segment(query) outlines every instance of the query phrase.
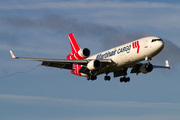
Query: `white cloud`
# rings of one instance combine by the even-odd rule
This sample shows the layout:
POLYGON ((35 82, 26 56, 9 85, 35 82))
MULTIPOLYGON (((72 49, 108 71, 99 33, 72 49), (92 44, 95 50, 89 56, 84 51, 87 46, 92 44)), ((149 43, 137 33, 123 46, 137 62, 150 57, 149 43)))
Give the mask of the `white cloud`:
POLYGON ((34 3, 16 4, 9 4, 11 5, 5 4, 0 4, 0 9, 74 9, 74 8, 78 9, 82 9, 87 8, 85 9, 104 8, 110 8, 108 9, 114 8, 112 9, 119 8, 161 8, 176 9, 180 9, 180 5, 176 4, 159 3, 157 2, 131 2, 113 1, 107 1, 101 2, 103 1, 90 1, 92 2, 86 1, 78 1, 54 2, 46 2, 42 1, 44 2, 37 2, 39 3, 33 2, 34 3))
POLYGON ((180 9, 180 5, 178 4, 161 3, 155 2, 133 2, 111 1, 78 1, 50 2, 46 2, 40 1, 42 2, 36 2, 28 3, 22 4, 24 3, 14 4, 0 4, 0 10, 15 10, 19 9, 24 10, 30 10, 49 9, 54 10, 58 9, 61 10, 65 10, 64 14, 65 12, 73 10, 73 11, 84 10, 80 12, 75 12, 77 13, 72 16, 76 16, 82 18, 82 16, 88 19, 90 16, 93 22, 94 21, 100 23, 108 24, 110 23, 113 25, 120 25, 123 27, 131 27, 146 26, 144 27, 150 26, 155 28, 168 29, 169 27, 173 28, 180 27, 179 24, 180 18, 178 14, 180 9), (82 12, 85 11, 87 12, 82 12))
POLYGON ((66 58, 66 54, 64 54, 68 52, 65 50, 58 49, 52 48, 47 48, 47 47, 42 49, 42 48, 25 47, 21 47, 11 46, 5 44, 1 44, 0 46, 0 50, 3 50, 7 52, 10 50, 16 51, 16 53, 14 53, 18 56, 23 57, 25 56, 23 56, 18 54, 17 51, 22 52, 23 50, 24 54, 27 54, 25 57, 28 57, 29 52, 30 53, 35 53, 39 54, 39 55, 42 59, 41 55, 42 56, 41 54, 47 54, 56 56, 53 58, 59 58, 60 55, 64 56, 64 58, 66 58), (57 56, 59 57, 56 57, 57 56))
MULTIPOLYGON (((179 120, 180 115, 166 115, 160 114, 162 115, 149 115, 133 116, 107 116, 103 117, 105 116, 99 117, 92 117, 76 118, 67 118, 63 120, 121 120, 119 119, 128 120, 179 120)), ((54 120, 56 120, 55 118, 54 120)))
POLYGON ((147 108, 157 108, 170 109, 168 108, 176 109, 180 109, 180 103, 147 103, 143 102, 127 101, 91 101, 83 100, 69 99, 55 98, 45 97, 31 96, 13 95, 7 95, 1 94, 0 97, 0 101, 9 101, 14 102, 19 104, 23 104, 40 105, 49 105, 49 106, 53 105, 57 106, 62 105, 76 106, 81 107, 98 107, 96 106, 103 108, 107 108, 105 107, 112 108, 124 107, 147 108))
MULTIPOLYGON (((68 99, 57 98, 45 97, 33 96, 13 95, 1 94, 0 97, 0 102, 4 104, 10 102, 11 104, 14 103, 20 105, 24 105, 37 106, 35 107, 41 106, 45 107, 49 106, 60 107, 60 106, 67 107, 84 107, 89 109, 94 108, 111 110, 109 109, 113 108, 111 109, 122 108, 120 109, 128 108, 132 109, 133 108, 137 108, 137 109, 141 108, 150 109, 148 108, 167 109, 174 109, 179 110, 180 108, 180 103, 147 103, 143 102, 127 101, 120 101, 116 102, 110 101, 90 101, 86 100, 68 99)), ((85 120, 83 119, 90 120, 109 120, 109 119, 113 120, 117 120, 121 119, 126 120, 145 120, 143 119, 150 120, 154 119, 167 120, 178 120, 180 116, 180 115, 171 113, 167 114, 163 113, 159 113, 155 114, 156 113, 142 114, 141 113, 137 115, 132 114, 132 115, 106 115, 95 115, 80 117, 66 117, 62 119, 67 120, 85 120)), ((61 118, 51 117, 46 118, 42 116, 43 117, 39 117, 33 118, 31 119, 46 120, 57 120, 61 118)), ((28 116, 20 116, 22 117, 18 119, 23 119, 27 117, 28 116)))

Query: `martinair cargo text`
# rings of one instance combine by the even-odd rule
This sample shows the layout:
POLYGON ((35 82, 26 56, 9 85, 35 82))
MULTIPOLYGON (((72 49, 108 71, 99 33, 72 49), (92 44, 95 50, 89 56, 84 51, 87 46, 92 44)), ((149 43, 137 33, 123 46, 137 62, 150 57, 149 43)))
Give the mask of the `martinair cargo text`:
POLYGON ((163 50, 164 46, 164 43, 162 39, 158 37, 153 36, 142 38, 126 44, 105 51, 92 56, 90 56, 90 50, 86 48, 81 49, 78 44, 73 34, 71 32, 68 36, 72 51, 67 57, 67 59, 54 59, 38 58, 34 58, 16 57, 10 49, 10 52, 13 59, 23 59, 28 60, 41 61, 43 66, 55 67, 58 68, 64 69, 68 69, 72 72, 71 73, 76 75, 81 76, 87 77, 87 80, 96 80, 98 75, 102 74, 106 74, 104 78, 104 80, 110 81, 111 77, 107 75, 112 72, 114 75, 114 77, 124 76, 120 78, 120 82, 129 82, 130 78, 125 76, 127 76, 127 69, 131 67, 131 73, 136 73, 137 75, 141 73, 145 74, 150 72, 155 68, 166 68, 170 69, 170 67, 168 62, 166 59, 165 66, 161 66, 153 65, 150 62, 151 59, 163 50), (140 63, 140 61, 144 61, 145 59, 146 63, 140 63))

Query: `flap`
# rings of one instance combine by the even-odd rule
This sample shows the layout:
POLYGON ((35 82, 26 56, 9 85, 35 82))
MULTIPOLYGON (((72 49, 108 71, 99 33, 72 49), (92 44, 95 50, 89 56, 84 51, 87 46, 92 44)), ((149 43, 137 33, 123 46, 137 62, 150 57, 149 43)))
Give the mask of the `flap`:
POLYGON ((53 62, 49 62, 43 61, 41 65, 46 66, 59 68, 68 69, 72 69, 72 64, 71 63, 67 63, 53 62))

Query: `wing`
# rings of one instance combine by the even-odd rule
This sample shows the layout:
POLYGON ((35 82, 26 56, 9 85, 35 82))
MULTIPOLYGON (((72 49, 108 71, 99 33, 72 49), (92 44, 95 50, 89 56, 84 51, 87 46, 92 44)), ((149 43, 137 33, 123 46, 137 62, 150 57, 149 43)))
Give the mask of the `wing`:
MULTIPOLYGON (((154 68, 165 68, 165 69, 170 69, 169 63, 167 59, 165 63, 165 66, 153 65, 151 63, 149 67, 150 67, 150 69, 149 68, 147 68, 147 71, 144 72, 144 74, 148 73, 148 72, 151 72, 154 68), (151 68, 152 67, 152 68, 151 68), (148 71, 149 70, 149 71, 148 71)), ((131 71, 131 73, 136 73, 139 74, 141 72, 143 73, 141 70, 141 66, 146 66, 147 65, 147 63, 137 63, 133 67, 131 71)), ((146 68, 145 69, 146 69, 146 68)))
MULTIPOLYGON (((72 66, 73 64, 86 65, 92 60, 94 59, 75 60, 63 59, 56 59, 40 58, 34 58, 20 57, 16 57, 10 49, 10 53, 13 59, 17 59, 30 60, 43 62, 42 63, 43 66, 47 66, 61 68, 68 69, 72 69, 72 66)), ((104 64, 108 64, 111 63, 111 60, 107 59, 98 60, 100 61, 100 62, 104 64)))

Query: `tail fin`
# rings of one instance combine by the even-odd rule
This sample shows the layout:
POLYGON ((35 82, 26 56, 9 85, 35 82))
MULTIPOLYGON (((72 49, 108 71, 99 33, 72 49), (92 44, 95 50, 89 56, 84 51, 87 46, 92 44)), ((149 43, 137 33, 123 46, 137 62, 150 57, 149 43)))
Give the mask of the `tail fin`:
POLYGON ((85 48, 84 49, 80 49, 80 48, 73 34, 71 33, 68 35, 71 47, 72 51, 72 53, 70 53, 67 57, 67 59, 77 60, 80 59, 78 60, 82 59, 81 60, 86 58, 89 57, 90 53, 89 49, 85 48))
POLYGON ((72 53, 77 53, 80 49, 80 48, 73 34, 74 33, 71 33, 68 35, 71 47, 72 51, 72 53))

